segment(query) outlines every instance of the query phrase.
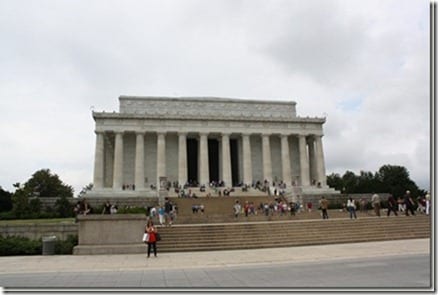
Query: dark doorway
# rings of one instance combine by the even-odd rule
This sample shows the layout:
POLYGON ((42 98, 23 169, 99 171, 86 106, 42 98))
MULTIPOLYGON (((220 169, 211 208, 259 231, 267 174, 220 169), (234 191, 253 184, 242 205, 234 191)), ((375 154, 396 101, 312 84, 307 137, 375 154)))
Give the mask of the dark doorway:
POLYGON ((198 183, 198 143, 197 139, 188 138, 187 141, 187 159, 188 175, 188 179, 189 183, 198 183))
POLYGON ((237 139, 230 139, 230 146, 231 162, 231 166, 232 182, 233 186, 237 186, 239 183, 238 164, 238 143, 237 139))
POLYGON ((219 179, 219 143, 217 139, 208 139, 209 166, 209 170, 210 182, 215 181, 217 182, 219 179))

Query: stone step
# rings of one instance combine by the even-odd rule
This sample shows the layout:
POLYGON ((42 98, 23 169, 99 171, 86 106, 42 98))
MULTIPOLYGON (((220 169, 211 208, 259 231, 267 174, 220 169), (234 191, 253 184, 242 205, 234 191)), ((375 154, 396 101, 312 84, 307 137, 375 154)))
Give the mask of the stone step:
MULTIPOLYGON (((307 220, 262 222, 215 224, 200 224, 178 225, 170 227, 157 227, 163 240, 158 243, 158 252, 165 252, 220 250, 267 248, 338 243, 347 243, 403 239, 426 238, 430 237, 430 217, 422 215, 413 217, 399 217, 383 218, 371 217, 353 220, 346 218, 323 220, 307 220)), ((131 243, 122 245, 80 245, 75 247, 75 254, 82 254, 145 253, 146 249, 145 245, 141 243, 131 243)))

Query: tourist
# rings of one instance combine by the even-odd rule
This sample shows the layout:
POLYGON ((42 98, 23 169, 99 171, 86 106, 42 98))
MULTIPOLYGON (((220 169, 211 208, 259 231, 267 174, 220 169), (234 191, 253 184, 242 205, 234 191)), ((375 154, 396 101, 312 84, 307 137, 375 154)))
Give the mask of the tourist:
POLYGON ((241 205, 240 205, 238 200, 236 200, 234 206, 233 205, 234 213, 235 218, 238 218, 239 215, 241 210, 241 205))
POLYGON ((425 197, 426 201, 426 212, 425 210, 426 215, 429 215, 430 211, 430 195, 428 192, 425 197))
POLYGON ((308 202, 307 205, 308 214, 309 213, 311 213, 312 209, 312 202, 308 202))
POLYGON ((91 208, 88 203, 88 202, 85 198, 81 201, 80 210, 81 214, 86 215, 91 212, 91 208))
POLYGON ((164 224, 165 219, 164 216, 165 212, 163 207, 161 207, 163 206, 159 207, 158 211, 159 221, 160 225, 163 226, 164 224))
POLYGON ((373 194, 371 201, 374 209, 374 211, 376 215, 376 216, 380 217, 380 196, 377 194, 373 194))
POLYGON ((118 208, 116 204, 114 204, 111 206, 110 213, 113 214, 117 214, 118 208))
POLYGON ((172 224, 171 216, 171 212, 173 207, 171 202, 170 202, 168 198, 166 198, 165 201, 164 210, 164 214, 165 222, 166 226, 171 226, 172 224))
POLYGON ((102 214, 111 214, 111 205, 109 201, 107 200, 105 204, 103 205, 103 209, 102 214))
POLYGON ((390 194, 388 198, 388 207, 387 216, 389 217, 392 210, 394 212, 395 216, 398 216, 396 208, 397 204, 397 203, 394 197, 390 194))
POLYGON ((401 212, 405 212, 406 209, 403 198, 401 197, 399 197, 397 201, 398 203, 398 211, 401 212))
POLYGON ((350 219, 353 219, 353 215, 355 219, 357 218, 356 213, 356 207, 355 203, 352 198, 353 197, 349 197, 348 201, 347 202, 347 208, 350 214, 350 219))
POLYGON ((411 211, 411 214, 414 215, 415 215, 414 208, 413 210, 414 202, 412 199, 411 194, 409 190, 407 190, 405 195, 404 198, 404 204, 406 207, 405 212, 406 216, 409 216, 409 211, 411 211))
POLYGON ((150 219, 149 219, 145 228, 145 233, 149 234, 148 235, 147 246, 148 244, 147 253, 147 258, 151 257, 150 256, 151 248, 153 248, 155 258, 156 257, 157 257, 156 238, 157 229, 156 228, 154 225, 152 220, 150 219))
POLYGON ((246 201, 244 207, 245 218, 246 217, 248 217, 249 209, 249 203, 250 202, 246 201))
POLYGON ((322 212, 322 218, 324 219, 328 219, 329 217, 328 218, 328 214, 327 212, 329 203, 327 199, 326 200, 324 196, 323 195, 320 201, 319 201, 322 212))

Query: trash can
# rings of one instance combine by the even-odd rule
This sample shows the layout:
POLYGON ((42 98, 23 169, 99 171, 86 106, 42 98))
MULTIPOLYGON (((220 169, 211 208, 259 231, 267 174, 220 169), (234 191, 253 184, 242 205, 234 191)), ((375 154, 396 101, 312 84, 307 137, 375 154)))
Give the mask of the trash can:
POLYGON ((56 236, 47 236, 42 238, 42 255, 53 255, 55 254, 55 250, 56 236))

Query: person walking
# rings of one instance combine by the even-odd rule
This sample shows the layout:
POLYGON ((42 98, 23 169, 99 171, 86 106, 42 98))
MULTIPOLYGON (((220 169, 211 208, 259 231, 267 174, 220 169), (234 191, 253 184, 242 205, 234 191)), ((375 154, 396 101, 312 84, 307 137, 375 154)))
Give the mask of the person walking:
POLYGON ((350 214, 350 219, 354 218, 353 217, 353 215, 355 219, 357 219, 356 212, 356 207, 355 203, 352 198, 353 197, 349 197, 348 201, 347 202, 347 208, 350 214))
POLYGON ((414 208, 413 209, 414 204, 409 190, 407 190, 405 195, 404 198, 404 202, 406 207, 405 212, 406 216, 409 216, 409 211, 411 211, 411 214, 414 215, 415 215, 414 208))
POLYGON ((320 201, 320 205, 322 212, 322 218, 324 219, 326 219, 330 218, 328 216, 327 209, 328 211, 328 201, 323 195, 320 201))
POLYGON ((397 211, 397 206, 398 204, 394 197, 391 195, 389 195, 388 200, 388 207, 387 216, 389 217, 392 210, 394 212, 395 216, 398 216, 397 211))
POLYGON ((380 196, 377 194, 373 194, 371 201, 375 212, 376 216, 380 217, 380 196))
POLYGON ((157 253, 156 242, 157 241, 156 236, 157 230, 153 223, 154 222, 150 219, 149 219, 145 228, 145 233, 149 234, 147 235, 149 236, 147 241, 146 241, 148 246, 147 251, 147 258, 151 257, 150 256, 151 248, 153 248, 154 256, 157 257, 157 253))

